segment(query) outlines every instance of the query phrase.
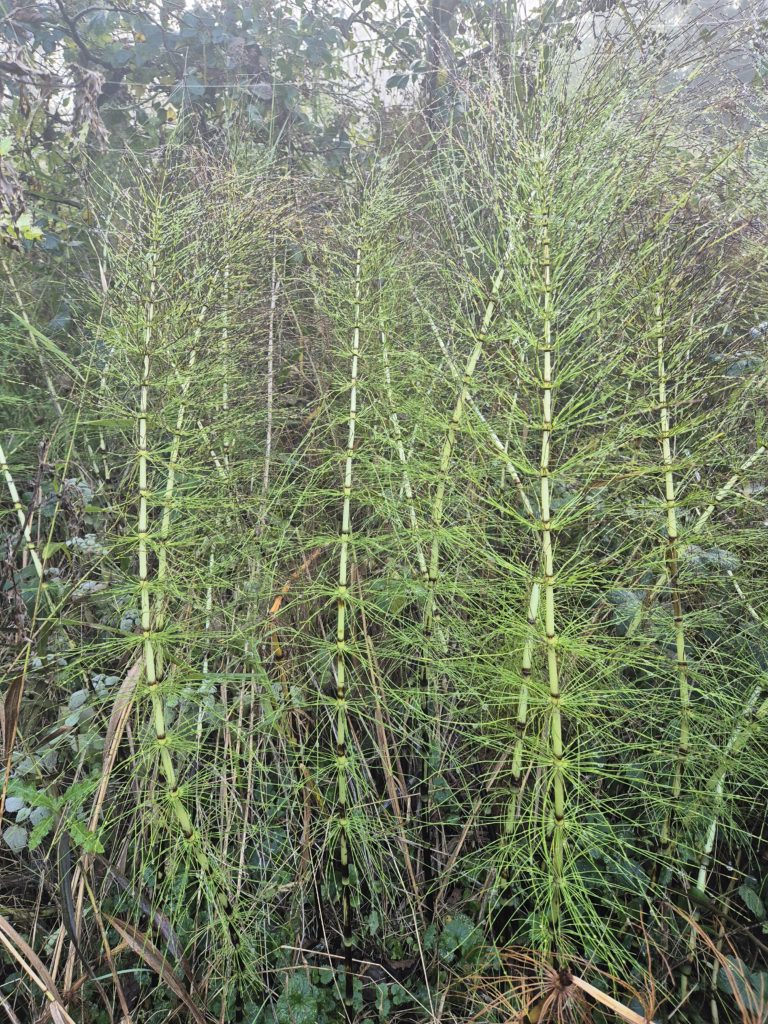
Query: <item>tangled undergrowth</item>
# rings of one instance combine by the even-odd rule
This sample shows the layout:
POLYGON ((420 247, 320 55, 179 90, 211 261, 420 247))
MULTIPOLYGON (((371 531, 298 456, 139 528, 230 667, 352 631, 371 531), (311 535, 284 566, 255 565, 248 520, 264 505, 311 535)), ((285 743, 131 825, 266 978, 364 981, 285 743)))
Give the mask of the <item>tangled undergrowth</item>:
POLYGON ((615 1020, 764 1021, 767 1007, 765 798, 768 675, 765 405, 768 320, 765 112, 755 91, 736 118, 716 105, 724 67, 684 32, 657 58, 630 28, 580 51, 528 44, 514 75, 486 67, 462 79, 439 120, 411 117, 343 182, 290 175, 277 156, 237 149, 223 157, 190 142, 184 123, 151 168, 134 167, 129 188, 102 181, 101 246, 93 275, 77 284, 69 349, 51 336, 17 288, 23 257, 7 250, 3 356, 9 380, 1 459, 5 482, 2 860, 0 1003, 10 1020, 431 1021, 615 1020))

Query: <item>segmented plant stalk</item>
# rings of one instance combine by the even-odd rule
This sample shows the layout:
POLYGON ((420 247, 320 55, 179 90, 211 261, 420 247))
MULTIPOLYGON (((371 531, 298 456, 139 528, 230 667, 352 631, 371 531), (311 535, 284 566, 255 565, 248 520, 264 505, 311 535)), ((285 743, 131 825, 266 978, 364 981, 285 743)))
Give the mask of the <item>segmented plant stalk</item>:
MULTIPOLYGON (((529 630, 523 650, 521 671, 522 679, 519 697, 516 724, 516 739, 512 767, 513 777, 518 791, 522 778, 522 760, 525 724, 527 720, 528 694, 528 681, 531 675, 536 626, 540 601, 541 587, 537 580, 532 583, 527 616, 529 630)), ((507 448, 493 429, 469 392, 467 401, 474 414, 487 430, 491 443, 503 461, 503 471, 507 473, 519 496, 522 505, 531 522, 538 523, 538 518, 529 499, 518 471, 508 454, 507 448)), ((454 377, 459 379, 459 372, 433 319, 426 310, 416 294, 416 299, 426 314, 441 351, 454 377)), ((507 833, 511 832, 516 800, 511 800, 505 827, 507 833)))
MULTIPOLYGON (((193 345, 189 355, 186 378, 181 387, 181 399, 173 432, 169 457, 165 491, 163 499, 161 523, 159 532, 157 578, 160 584, 165 578, 166 574, 170 534, 172 505, 176 474, 180 452, 181 440, 187 408, 186 397, 191 383, 197 356, 197 346, 202 329, 202 322, 206 314, 207 308, 204 304, 200 312, 193 345)), ((161 592, 157 600, 155 619, 158 633, 164 629, 167 602, 161 592)), ((163 651, 158 649, 158 671, 162 675, 162 665, 163 651)))
POLYGON ((10 285, 19 310, 19 314, 25 326, 30 343, 40 365, 44 380, 58 418, 63 419, 63 410, 56 390, 39 346, 34 329, 26 311, 26 307, 19 291, 14 277, 4 257, 0 254, 0 263, 10 285))
POLYGON ((353 1016, 353 940, 351 910, 351 896, 348 761, 349 756, 347 686, 347 650, 350 542, 351 534, 351 503, 356 426, 358 375, 361 329, 360 319, 362 280, 362 246, 359 242, 355 256, 354 315, 350 380, 350 395, 347 442, 342 495, 342 517, 339 561, 335 668, 337 717, 336 723, 337 803, 339 822, 339 858, 342 892, 342 919, 344 958, 344 979, 343 994, 346 1017, 351 1021, 353 1016))
MULTIPOLYGON (((709 519, 721 502, 731 493, 754 463, 766 452, 765 446, 761 446, 742 463, 739 468, 716 493, 713 500, 704 510, 694 522, 691 528, 691 534, 695 535, 701 532, 709 519)), ((634 635, 639 627, 644 613, 658 595, 667 579, 667 572, 665 567, 665 571, 660 574, 646 593, 638 606, 628 627, 626 636, 630 637, 634 635)))
POLYGON ((416 553, 421 577, 424 582, 428 579, 428 568, 422 545, 418 539, 418 524, 413 490, 407 466, 407 457, 400 424, 393 397, 387 337, 385 331, 381 328, 380 337, 385 386, 386 394, 390 409, 390 420, 395 447, 403 472, 403 487, 408 505, 410 523, 416 543, 416 553))
POLYGON ((533 652, 535 645, 541 593, 541 583, 537 580, 533 580, 531 587, 526 619, 527 631, 521 658, 521 680, 515 729, 516 735, 511 769, 516 791, 511 802, 507 822, 507 831, 511 831, 516 802, 523 780, 522 761, 529 695, 529 685, 532 673, 533 652))
POLYGON ((431 735, 430 724, 429 677, 428 666, 430 654, 429 649, 433 635, 439 632, 439 612, 436 597, 440 560, 440 530, 442 525, 445 497, 451 462, 457 434, 463 419, 465 408, 471 402, 471 384, 485 345, 488 333, 499 305, 499 295, 506 271, 506 265, 511 247, 511 240, 503 259, 492 280, 491 291, 485 307, 480 327, 464 368, 460 388, 442 446, 436 487, 431 512, 431 524, 432 536, 426 583, 427 595, 422 621, 424 642, 420 678, 423 723, 421 761, 418 771, 420 782, 420 808, 423 863, 426 889, 425 904, 430 918, 434 909, 434 897, 431 891, 432 879, 429 760, 431 735))
MULTIPOLYGON (((532 520, 537 519, 516 467, 510 457, 506 446, 492 427, 479 407, 470 391, 467 395, 467 403, 475 416, 485 428, 492 445, 502 460, 504 471, 508 473, 519 496, 525 511, 532 520)), ((414 290, 414 296, 429 320, 430 325, 443 355, 454 378, 460 381, 461 375, 433 319, 423 305, 417 294, 414 290)))
MULTIPOLYGON (((223 288, 224 306, 223 310, 221 343, 222 353, 223 375, 221 405, 221 409, 224 419, 226 431, 226 421, 229 409, 229 363, 230 359, 229 344, 229 310, 230 288, 230 266, 226 263, 223 275, 223 288)), ((225 435, 222 443, 223 451, 223 462, 225 467, 229 469, 229 455, 230 439, 225 435)))
MULTIPOLYGON (((262 490, 262 500, 266 502, 269 486, 271 459, 273 424, 274 390, 274 361, 275 321, 278 293, 280 286, 280 281, 277 275, 276 249, 272 258, 271 287, 267 355, 266 402, 266 433, 262 490)), ((262 523, 265 515, 265 509, 262 515, 262 523)))
MULTIPOLYGON (((723 751, 721 765, 709 781, 705 791, 707 796, 711 798, 713 806, 712 816, 709 822, 700 854, 695 889, 702 898, 706 895, 708 873, 714 851, 718 828, 720 811, 724 795, 726 776, 730 759, 744 747, 755 725, 760 725, 768 712, 768 701, 757 707, 764 690, 762 681, 753 688, 742 710, 740 718, 734 727, 723 751)), ((687 960, 692 965, 695 954, 699 913, 696 907, 692 915, 693 920, 689 934, 687 960)), ((747 601, 747 607, 752 618, 762 625, 762 621, 753 606, 747 601)), ((681 974, 681 980, 687 977, 687 971, 681 974)))
MULTIPOLYGON (((465 408, 471 401, 471 383, 485 345, 486 338, 498 306, 500 289, 505 275, 506 257, 494 276, 490 295, 485 308, 480 328, 464 369, 460 391, 455 404, 442 447, 438 473, 438 479, 431 514, 432 538, 428 571, 428 595, 425 616, 425 625, 430 636, 437 613, 435 595, 439 573, 440 543, 439 532, 442 524, 445 497, 451 461, 457 433, 462 421, 465 408)), ((499 446, 503 452, 503 444, 499 441, 499 446)))
POLYGON ((161 691, 163 660, 156 642, 156 623, 153 619, 149 562, 149 542, 150 530, 148 501, 150 494, 148 476, 149 444, 148 422, 151 373, 158 284, 156 251, 149 253, 149 277, 147 302, 145 310, 144 341, 139 399, 138 434, 139 505, 137 526, 141 623, 145 679, 151 700, 153 726, 167 798, 172 814, 204 877, 212 889, 217 907, 224 918, 232 944, 238 945, 238 937, 232 918, 232 909, 228 898, 216 881, 212 864, 204 849, 182 796, 170 748, 164 701, 161 691))
POLYGON ((663 857, 668 857, 672 848, 672 816, 679 807, 686 761, 688 756, 690 739, 690 693, 685 638, 685 629, 679 579, 679 544, 676 508, 676 491, 673 466, 665 357, 665 335, 662 300, 658 297, 655 309, 655 330, 657 341, 659 414, 666 511, 666 527, 667 533, 665 559, 674 619, 676 659, 680 714, 678 749, 672 787, 672 797, 662 830, 661 849, 663 857))
POLYGON ((0 470, 3 474, 13 507, 20 525, 24 539, 24 548, 33 564, 41 583, 41 587, 45 590, 46 584, 43 565, 36 546, 24 508, 20 500, 19 494, 13 477, 10 471, 2 444, 0 444, 0 470))
MULTIPOLYGON (((547 675, 550 705, 549 730, 552 761, 552 807, 553 819, 551 923, 554 937, 558 933, 564 865, 565 793, 563 732, 556 627, 554 566, 551 521, 550 490, 550 462, 553 425, 553 385, 554 357, 552 333, 552 271, 550 247, 549 210, 544 206, 541 242, 541 259, 543 279, 543 336, 540 345, 540 383, 542 415, 540 461, 540 530, 542 586, 544 601, 544 616, 547 675)), ((535 596, 532 588, 531 603, 535 596)))

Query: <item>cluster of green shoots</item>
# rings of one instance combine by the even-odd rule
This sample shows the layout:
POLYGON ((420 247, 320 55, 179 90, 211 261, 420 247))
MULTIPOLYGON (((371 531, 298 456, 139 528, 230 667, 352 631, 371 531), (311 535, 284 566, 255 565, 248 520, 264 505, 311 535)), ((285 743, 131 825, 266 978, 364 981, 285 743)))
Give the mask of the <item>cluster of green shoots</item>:
MULTIPOLYGON (((729 990, 717 986, 734 886, 754 875, 762 843, 768 674, 764 410, 768 300, 764 260, 765 158, 761 134, 700 114, 703 91, 690 95, 706 57, 650 62, 635 31, 591 50, 530 48, 524 80, 487 71, 456 85, 454 105, 423 148, 413 127, 345 187, 284 174, 278 160, 213 160, 180 144, 104 199, 111 206, 98 285, 79 300, 84 311, 76 367, 54 359, 8 276, 14 346, 23 338, 56 423, 40 484, 25 500, 32 448, 14 434, 2 455, 15 581, 5 591, 18 627, 5 668, 4 806, 44 808, 22 846, 47 849, 69 835, 79 863, 70 884, 79 946, 122 1007, 117 941, 198 1020, 381 1019, 405 1006, 409 1020, 505 1020, 530 1008, 569 972, 595 970, 623 1006, 629 985, 649 1017, 655 999, 718 1014, 729 990)), ((70 989, 77 960, 62 961, 63 931, 54 958, 70 989)))

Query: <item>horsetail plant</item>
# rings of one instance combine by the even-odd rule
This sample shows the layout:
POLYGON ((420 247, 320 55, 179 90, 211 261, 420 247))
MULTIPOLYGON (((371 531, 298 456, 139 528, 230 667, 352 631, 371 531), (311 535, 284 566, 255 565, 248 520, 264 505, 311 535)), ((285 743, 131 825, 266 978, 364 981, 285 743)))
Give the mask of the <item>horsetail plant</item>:
MULTIPOLYGON (((565 833, 566 828, 563 729, 557 644, 558 639, 555 606, 555 581, 550 494, 551 443, 553 427, 554 348, 553 337, 553 289, 549 226, 549 201, 543 161, 539 171, 541 211, 541 264, 543 299, 542 312, 542 336, 540 347, 541 417, 540 488, 539 508, 540 516, 541 573, 544 602, 544 624, 546 648, 546 665, 550 704, 550 745, 552 761, 552 884, 551 923, 555 940, 559 927, 559 918, 563 881, 565 833)), ((534 590, 532 586, 531 605, 534 599, 534 590)), ((529 619, 533 616, 529 604, 529 619)))
POLYGON ((690 744, 690 694, 685 629, 680 584, 676 490, 671 443, 671 421, 667 393, 667 375, 665 359, 665 328, 662 299, 659 295, 655 302, 654 319, 657 354, 657 368, 660 438, 666 514, 666 572, 672 602, 675 637, 676 667, 679 695, 679 735, 670 804, 664 823, 661 836, 661 855, 667 861, 673 847, 673 814, 678 813, 683 789, 685 768, 690 744))
POLYGON ((351 897, 349 805, 349 783, 348 764, 350 756, 347 679, 349 587, 353 469, 358 401, 358 380, 361 333, 362 262, 362 241, 358 241, 354 259, 353 319, 349 387, 349 406, 347 439, 344 466, 338 573, 335 670, 336 686, 336 742, 337 798, 339 837, 338 853, 341 876, 341 914, 343 935, 344 961, 343 997, 346 1017, 350 1023, 354 1015, 354 946, 351 897))
MULTIPOLYGON (((212 137, 183 153, 174 140, 122 189, 103 180, 94 201, 110 209, 91 286, 77 291, 75 254, 23 253, 35 275, 51 260, 66 261, 73 364, 97 371, 77 374, 35 333, 64 417, 50 403, 51 454, 35 459, 39 423, 5 426, 6 536, 0 593, 18 648, 3 671, 7 804, 0 834, 0 866, 19 882, 9 903, 56 982, 71 1013, 88 1019, 94 997, 89 982, 59 985, 56 906, 37 907, 39 865, 52 863, 60 824, 80 849, 75 934, 97 976, 129 1013, 254 1022, 540 1020, 617 1013, 623 1020, 740 1018, 730 975, 758 988, 765 963, 760 945, 766 704, 766 551, 761 394, 768 337, 764 250, 765 156, 742 125, 763 109, 754 89, 738 123, 717 106, 732 75, 693 28, 667 31, 663 55, 650 40, 661 15, 650 7, 634 28, 618 10, 595 15, 596 39, 577 49, 587 15, 555 30, 546 12, 515 23, 509 60, 456 62, 422 137, 420 113, 391 109, 373 154, 357 139, 352 159, 370 175, 323 174, 318 154, 258 157, 248 125, 227 140, 212 137), (87 454, 96 429, 110 468, 62 455, 65 444, 87 454)), ((12 322, 0 340, 20 411, 48 390, 8 282, 12 322)), ((0 992, 20 1021, 40 1012, 14 975, 0 992)), ((727 59, 743 46, 733 23, 727 59)))

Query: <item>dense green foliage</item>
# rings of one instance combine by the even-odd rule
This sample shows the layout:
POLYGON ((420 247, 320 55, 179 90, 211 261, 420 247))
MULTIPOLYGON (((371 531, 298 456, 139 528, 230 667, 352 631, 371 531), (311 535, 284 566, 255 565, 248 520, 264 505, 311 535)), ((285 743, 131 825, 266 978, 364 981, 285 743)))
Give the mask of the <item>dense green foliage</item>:
MULTIPOLYGON (((137 89, 132 106, 103 103, 105 129, 126 139, 98 156, 93 111, 75 159, 53 123, 44 160, 77 160, 77 223, 60 232, 29 206, 27 178, 6 205, 2 325, 3 596, 0 1004, 9 1019, 303 1021, 764 1020, 767 1004, 765 783, 768 670, 765 405, 768 334, 765 108, 759 10, 745 7, 730 21, 634 7, 597 19, 594 4, 516 17, 494 6, 494 38, 482 46, 483 4, 466 4, 466 44, 452 46, 445 7, 427 11, 421 107, 404 110, 344 102, 347 150, 323 150, 331 102, 324 88, 344 75, 332 52, 345 32, 274 12, 273 50, 248 99, 228 84, 230 32, 266 54, 258 12, 230 3, 157 16, 148 10, 78 12, 82 41, 48 9, 30 23, 30 53, 76 51, 137 89), (315 63, 314 117, 299 118, 289 95, 296 61, 315 63), (165 96, 164 67, 184 52, 179 103, 165 96), (195 18, 224 34, 208 46, 195 18), (145 37, 128 52, 119 33, 145 37)), ((3 112, 16 168, 38 174, 41 156, 27 140, 42 128, 13 95, 3 112)), ((376 35, 410 52, 419 34, 385 22, 376 35)))

